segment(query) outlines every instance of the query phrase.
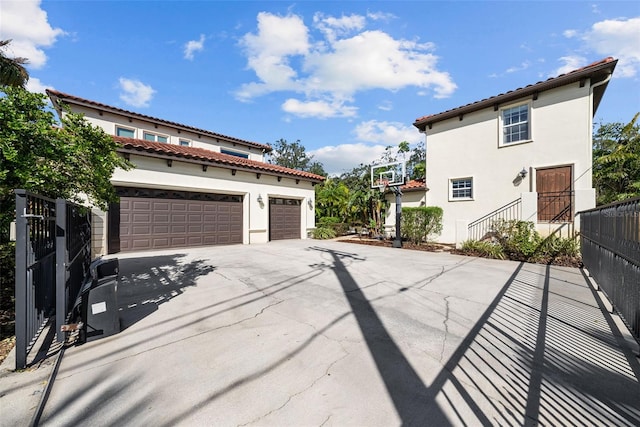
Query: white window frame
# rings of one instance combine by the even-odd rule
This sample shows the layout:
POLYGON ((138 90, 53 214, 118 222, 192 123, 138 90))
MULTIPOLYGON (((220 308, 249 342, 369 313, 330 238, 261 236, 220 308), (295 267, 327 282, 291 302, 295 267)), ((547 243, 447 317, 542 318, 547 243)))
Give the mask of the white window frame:
POLYGON ((136 137, 136 128, 131 128, 126 126, 116 125, 115 124, 115 128, 114 135, 119 136, 118 134, 118 130, 120 129, 133 132, 133 137, 130 137, 135 139, 136 137))
POLYGON ((221 154, 224 154, 234 156, 241 158, 245 158, 248 159, 250 158, 250 154, 239 151, 233 150, 223 147, 221 147, 220 150, 221 154))
POLYGON ((162 143, 170 143, 170 139, 169 135, 166 135, 153 132, 145 130, 143 130, 143 137, 142 139, 146 141, 162 143), (153 141, 146 138, 147 134, 156 137, 153 141), (158 137, 162 137, 168 139, 165 141, 158 141, 158 137))
POLYGON ((183 138, 180 138, 178 144, 181 146, 186 146, 188 147, 192 145, 191 141, 183 138))
MULTIPOLYGON (((475 181, 473 176, 462 177, 450 178, 448 182, 449 190, 449 202, 466 201, 470 201, 474 200, 475 188, 474 181, 475 181), (462 190, 466 190, 466 189, 470 190, 471 196, 455 196, 454 191, 454 182, 459 181, 470 181, 470 186, 467 188, 462 188, 462 190)), ((461 190, 459 188, 455 190, 461 190)))
POLYGON ((533 118, 533 110, 531 101, 527 101, 514 104, 506 105, 502 107, 498 110, 498 133, 499 147, 508 147, 521 144, 533 142, 533 128, 532 124, 533 118), (504 131, 505 127, 504 120, 504 115, 505 111, 515 108, 521 107, 523 106, 527 106, 527 111, 528 137, 525 139, 510 142, 506 142, 504 131))

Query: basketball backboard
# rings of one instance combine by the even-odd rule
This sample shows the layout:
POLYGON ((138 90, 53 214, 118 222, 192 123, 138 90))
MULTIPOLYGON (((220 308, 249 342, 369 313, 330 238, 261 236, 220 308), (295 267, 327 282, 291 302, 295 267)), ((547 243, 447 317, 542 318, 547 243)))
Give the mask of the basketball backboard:
POLYGON ((378 165, 372 165, 371 170, 371 188, 382 188, 386 186, 391 187, 404 185, 406 177, 406 166, 405 162, 392 162, 378 165))

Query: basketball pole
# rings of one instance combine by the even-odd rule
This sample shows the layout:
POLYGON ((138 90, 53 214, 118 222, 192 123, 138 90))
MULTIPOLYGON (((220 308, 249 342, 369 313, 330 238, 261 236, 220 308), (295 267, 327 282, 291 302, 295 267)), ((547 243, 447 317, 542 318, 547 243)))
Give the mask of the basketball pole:
POLYGON ((391 190, 395 193, 396 201, 396 206, 395 225, 396 229, 395 238, 393 242, 393 248, 402 248, 401 228, 402 206, 401 207, 402 199, 402 193, 399 186, 393 186, 391 190))

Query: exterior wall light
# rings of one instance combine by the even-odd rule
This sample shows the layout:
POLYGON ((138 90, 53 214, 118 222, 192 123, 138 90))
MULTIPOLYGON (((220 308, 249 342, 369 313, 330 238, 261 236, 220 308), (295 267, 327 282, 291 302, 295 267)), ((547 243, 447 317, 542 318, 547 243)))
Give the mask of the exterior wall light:
POLYGON ((310 210, 313 210, 314 206, 314 204, 313 199, 309 199, 308 201, 308 205, 310 210))
POLYGON ((523 179, 525 178, 528 172, 523 166, 523 169, 519 172, 519 176, 523 179))
POLYGON ((264 203, 263 202, 263 200, 261 194, 259 194, 257 198, 257 202, 260 204, 264 203))

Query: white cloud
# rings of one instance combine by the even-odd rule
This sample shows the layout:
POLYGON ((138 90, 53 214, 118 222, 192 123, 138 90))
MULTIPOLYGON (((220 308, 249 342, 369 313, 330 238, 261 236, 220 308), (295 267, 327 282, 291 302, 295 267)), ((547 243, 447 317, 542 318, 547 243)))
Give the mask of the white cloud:
POLYGON ((616 69, 616 76, 621 77, 634 77, 637 73, 640 66, 640 17, 636 17, 629 19, 606 20, 595 23, 583 36, 583 39, 591 50, 603 56, 611 56, 620 60, 616 69))
POLYGON ((338 36, 344 36, 356 31, 361 30, 365 27, 366 19, 364 16, 353 14, 349 16, 343 16, 339 18, 336 18, 332 16, 325 17, 325 15, 319 12, 314 15, 313 20, 315 25, 325 36, 330 43, 334 42, 338 36))
POLYGON ((205 35, 201 34, 199 40, 192 40, 187 42, 184 47, 184 58, 190 60, 194 60, 194 53, 197 52, 203 51, 205 39, 205 35))
POLYGON ((44 94, 47 89, 54 89, 52 86, 43 84, 38 78, 30 77, 27 83, 26 88, 29 92, 36 93, 42 93, 44 94))
POLYGON ((258 34, 248 33, 240 40, 248 59, 248 67, 254 71, 261 82, 244 84, 236 95, 243 101, 267 93, 280 90, 297 90, 301 86, 296 82, 297 72, 289 65, 289 56, 305 55, 309 50, 308 30, 300 17, 293 15, 282 17, 261 11, 258 15, 258 34))
POLYGON ((138 107, 147 107, 154 94, 156 91, 150 86, 145 84, 138 80, 134 80, 121 77, 119 80, 120 89, 124 92, 120 94, 120 99, 131 106, 138 107))
MULTIPOLYGON (((258 96, 277 91, 289 91, 304 94, 305 100, 284 103, 282 108, 306 109, 305 117, 312 116, 312 107, 317 108, 319 117, 327 117, 326 105, 336 106, 353 101, 356 93, 375 89, 394 91, 414 86, 421 93, 432 92, 436 98, 443 98, 452 94, 457 87, 450 75, 437 67, 438 57, 433 54, 434 44, 394 38, 385 32, 365 29, 366 17, 355 15, 343 16, 338 18, 317 13, 314 17, 314 24, 319 33, 319 41, 312 42, 309 29, 298 15, 279 16, 263 12, 258 15, 258 28, 256 33, 248 33, 241 40, 247 58, 248 68, 255 72, 258 80, 241 86, 236 93, 238 99, 246 101, 258 96)), ((350 116, 342 110, 332 116, 350 116)))
POLYGON ((511 73, 525 70, 530 67, 531 64, 530 61, 524 61, 518 66, 511 67, 506 70, 506 73, 511 73))
POLYGON ((314 160, 322 163, 325 170, 330 175, 334 176, 351 170, 361 164, 369 164, 382 157, 385 151, 385 145, 373 145, 362 143, 355 143, 353 144, 342 144, 334 146, 327 146, 314 150, 309 151, 309 154, 314 156, 314 160))
POLYGON ((296 99, 288 99, 283 103, 282 108, 285 112, 301 117, 315 117, 320 118, 343 117, 352 117, 356 115, 357 111, 357 107, 345 106, 343 103, 335 101, 331 102, 321 101, 300 101, 296 99))
POLYGON ((408 126, 399 122, 392 122, 371 120, 359 123, 354 130, 357 139, 366 142, 395 146, 404 141, 414 144, 421 141, 423 137, 415 127, 411 125, 408 126))
POLYGON ((562 62, 563 64, 549 75, 549 77, 556 77, 562 74, 565 74, 587 65, 587 59, 581 56, 575 55, 570 55, 559 58, 558 61, 562 62))
POLYGON ((571 29, 567 30, 566 29, 563 33, 564 37, 568 38, 572 38, 576 36, 579 33, 575 30, 571 29))
POLYGON ((47 57, 42 48, 51 47, 59 36, 65 34, 61 28, 52 28, 48 21, 47 13, 40 8, 41 0, 22 0, 20 1, 2 1, 2 11, 0 15, 0 40, 13 39, 7 51, 8 56, 23 57, 29 60, 28 67, 37 69, 43 67, 47 61, 47 57))
POLYGON ((391 101, 385 100, 387 101, 383 101, 378 105, 378 109, 385 111, 389 111, 393 110, 393 104, 391 101))
POLYGON ((361 164, 369 164, 379 160, 383 155, 387 146, 397 147, 400 142, 406 141, 413 145, 424 140, 423 137, 414 126, 407 126, 402 123, 371 120, 359 124, 352 130, 359 142, 348 144, 343 144, 323 147, 309 152, 318 161, 322 163, 326 171, 331 175, 337 175, 350 170, 361 164))

